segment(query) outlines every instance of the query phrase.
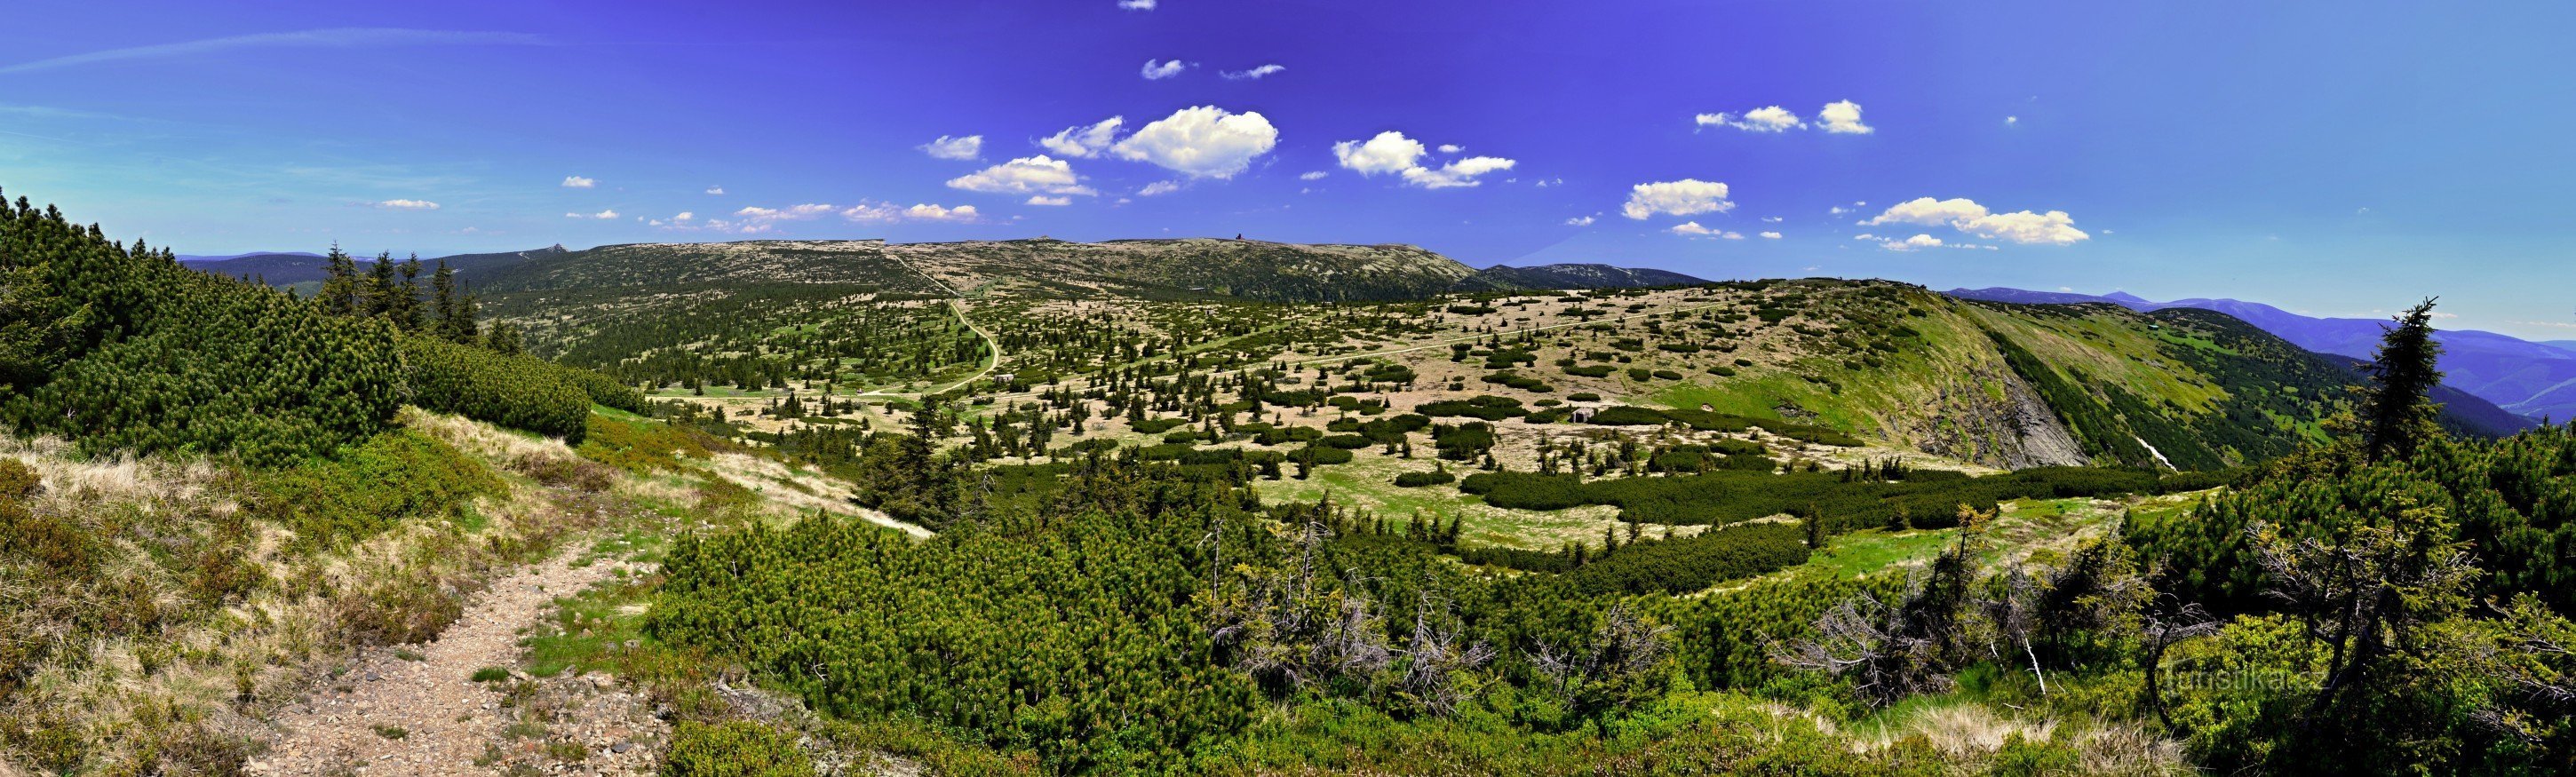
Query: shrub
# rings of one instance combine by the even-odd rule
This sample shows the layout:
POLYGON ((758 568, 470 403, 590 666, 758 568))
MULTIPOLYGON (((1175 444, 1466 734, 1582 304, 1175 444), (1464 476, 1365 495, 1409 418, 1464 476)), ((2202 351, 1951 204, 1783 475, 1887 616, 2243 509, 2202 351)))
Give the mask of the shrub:
POLYGON ((404 522, 460 516, 477 496, 504 491, 505 485, 480 463, 441 442, 409 430, 386 433, 343 452, 336 460, 313 460, 293 468, 262 475, 255 482, 254 511, 296 532, 298 542, 328 545, 374 534, 404 522))
POLYGON ((793 737, 764 725, 747 721, 733 721, 714 725, 682 720, 674 729, 670 745, 659 771, 660 777, 812 777, 816 772, 811 758, 797 747, 793 737))
POLYGON ((1448 484, 1456 481, 1455 475, 1445 471, 1435 471, 1431 472, 1408 472, 1398 474, 1392 483, 1399 487, 1423 487, 1448 484))
POLYGON ((568 376, 569 370, 528 356, 506 356, 488 350, 420 337, 405 337, 402 342, 402 354, 414 403, 431 410, 454 413, 504 426, 565 438, 568 443, 578 444, 585 431, 592 397, 568 376))
POLYGON ((1340 434, 1323 437, 1316 441, 1319 445, 1346 450, 1355 450, 1369 447, 1375 443, 1367 437, 1356 434, 1340 434))

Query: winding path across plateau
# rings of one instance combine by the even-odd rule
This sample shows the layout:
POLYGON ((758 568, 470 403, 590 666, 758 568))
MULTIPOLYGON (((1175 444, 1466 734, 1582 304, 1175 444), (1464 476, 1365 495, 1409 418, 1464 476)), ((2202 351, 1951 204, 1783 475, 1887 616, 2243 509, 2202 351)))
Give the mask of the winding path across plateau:
MULTIPOLYGON (((402 654, 374 651, 310 698, 283 711, 272 723, 278 732, 267 752, 246 764, 250 775, 462 776, 496 774, 495 756, 535 748, 538 742, 510 735, 517 711, 504 707, 496 684, 471 680, 478 668, 519 666, 521 632, 541 623, 557 597, 573 595, 612 575, 624 563, 601 559, 576 567, 577 548, 503 579, 477 597, 437 639, 402 654)), ((598 775, 649 774, 655 767, 655 748, 646 743, 664 736, 649 715, 613 716, 613 722, 571 720, 550 725, 547 740, 578 743, 584 750, 577 772, 598 775)), ((593 676, 592 702, 641 709, 643 699, 609 688, 603 676, 593 676)))
POLYGON ((986 341, 988 357, 979 371, 956 382, 934 390, 923 392, 898 392, 872 391, 864 392, 859 396, 925 396, 943 393, 971 384, 990 374, 998 365, 1002 354, 997 339, 971 319, 964 305, 964 294, 943 280, 920 269, 900 257, 889 257, 949 293, 948 304, 954 314, 973 331, 986 341))

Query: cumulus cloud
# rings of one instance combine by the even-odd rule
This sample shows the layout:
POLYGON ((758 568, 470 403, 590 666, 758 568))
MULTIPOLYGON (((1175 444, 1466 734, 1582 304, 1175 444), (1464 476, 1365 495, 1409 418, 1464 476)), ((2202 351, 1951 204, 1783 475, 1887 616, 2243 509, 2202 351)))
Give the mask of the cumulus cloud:
POLYGON ((1038 206, 1064 206, 1069 205, 1071 201, 1069 197, 1059 196, 1032 195, 1024 204, 1038 206))
POLYGON ((1741 114, 1723 113, 1701 113, 1694 117, 1695 124, 1700 127, 1725 126, 1749 132, 1778 133, 1794 129, 1804 129, 1807 125, 1794 113, 1778 105, 1754 109, 1741 114))
POLYGON ((1493 172, 1512 169, 1517 163, 1513 159, 1485 156, 1478 156, 1458 160, 1437 168, 1414 167, 1403 170, 1401 174, 1407 183, 1429 189, 1478 186, 1481 182, 1475 177, 1493 172))
POLYGON ((579 176, 566 176, 559 185, 564 188, 581 188, 586 189, 595 187, 597 183, 595 179, 579 176))
POLYGON ((1156 196, 1177 191, 1182 188, 1178 182, 1172 181, 1159 181, 1150 183, 1138 190, 1137 196, 1156 196))
POLYGON ((934 158, 953 160, 972 160, 979 157, 983 139, 981 135, 972 135, 961 137, 943 135, 917 148, 934 158))
MULTIPOLYGON (((1481 184, 1476 178, 1489 173, 1512 169, 1517 163, 1513 159, 1485 156, 1460 159, 1435 168, 1421 165, 1420 160, 1429 152, 1423 143, 1406 137, 1399 131, 1384 131, 1366 141, 1341 141, 1333 149, 1340 166, 1365 175, 1396 173, 1409 184, 1431 189, 1476 186, 1481 184)), ((1453 153, 1459 146, 1445 145, 1440 147, 1446 153, 1453 153)))
POLYGON ((1265 64, 1248 70, 1238 71, 1225 71, 1220 74, 1223 78, 1231 80, 1252 80, 1259 79, 1285 71, 1284 66, 1276 64, 1265 64))
POLYGON ((1447 154, 1455 154, 1464 150, 1464 147, 1454 144, 1442 144, 1436 148, 1440 153, 1447 154))
POLYGON ((1298 176, 1300 180, 1310 181, 1319 180, 1328 176, 1327 171, 1309 171, 1298 176))
POLYGON ((684 211, 675 215, 672 220, 676 222, 684 222, 692 220, 695 217, 693 212, 684 211))
POLYGON ((618 218, 620 214, 610 209, 588 214, 569 212, 564 215, 568 218, 606 220, 618 218))
POLYGON ((1861 106, 1855 102, 1847 100, 1826 104, 1817 114, 1817 122, 1827 133, 1844 134, 1868 134, 1874 132, 1874 128, 1863 123, 1861 117, 1861 106))
POLYGON ((1155 9, 1157 5, 1157 0, 1118 0, 1117 5, 1120 9, 1149 11, 1155 9))
POLYGON ((1948 226, 1970 235, 2020 244, 2070 245, 2088 239, 2090 235, 2073 226, 2071 216, 2064 211, 1993 213, 1987 207, 1966 198, 1939 200, 1923 197, 1893 205, 1880 215, 1860 223, 1865 225, 1904 224, 1948 226))
POLYGON ((1775 240, 1783 238, 1783 234, 1776 231, 1761 231, 1758 236, 1767 239, 1771 239, 1775 240))
POLYGON ((1229 178, 1248 169, 1251 160, 1275 148, 1279 132, 1258 112, 1232 113, 1210 105, 1182 109, 1163 119, 1151 122, 1109 148, 1115 155, 1125 160, 1147 162, 1193 177, 1229 178))
POLYGON ((1588 226, 1595 223, 1596 219, 1592 216, 1587 215, 1567 219, 1565 223, 1570 226, 1588 226))
POLYGON ((1096 191, 1079 183, 1079 178, 1070 168, 1069 163, 1042 155, 1020 158, 947 181, 946 185, 956 189, 983 193, 1021 195, 1034 194, 1096 196, 1096 191))
POLYGON ((1115 116, 1091 125, 1069 127, 1047 138, 1038 141, 1041 146, 1060 155, 1077 158, 1090 158, 1110 147, 1123 123, 1123 117, 1115 116))
POLYGON ((1726 183, 1684 179, 1678 181, 1643 183, 1633 186, 1631 195, 1622 208, 1623 215, 1631 219, 1642 220, 1657 214, 1684 216, 1731 210, 1735 204, 1728 200, 1729 188, 1726 183))
POLYGON ((704 192, 709 195, 721 195, 725 194, 725 190, 720 186, 710 186, 704 192))
POLYGON ((1794 112, 1777 105, 1753 109, 1739 113, 1719 112, 1694 115, 1694 123, 1698 128, 1727 127, 1749 132, 1776 133, 1815 128, 1834 134, 1868 134, 1875 130, 1861 121, 1861 106, 1855 102, 1844 100, 1827 104, 1820 109, 1812 123, 1802 119, 1794 112))
POLYGON ((916 204, 904 210, 905 218, 921 220, 948 221, 973 221, 979 215, 974 205, 964 205, 948 208, 933 204, 916 204))
POLYGON ((1365 175, 1396 173, 1416 167, 1416 161, 1427 152, 1424 145, 1396 131, 1384 131, 1366 141, 1343 141, 1335 144, 1333 150, 1340 166, 1365 175))
POLYGON ((1150 59, 1142 68, 1141 73, 1142 77, 1148 80, 1159 80, 1177 76, 1187 68, 1188 64, 1179 60, 1161 61, 1150 59))
POLYGON ((424 200, 412 199, 394 199, 373 203, 374 207, 398 210, 437 210, 441 207, 438 203, 424 200))
POLYGON ((1701 237, 1718 238, 1732 240, 1741 240, 1745 237, 1740 233, 1702 226, 1695 221, 1690 221, 1667 228, 1674 234, 1691 237, 1701 237))

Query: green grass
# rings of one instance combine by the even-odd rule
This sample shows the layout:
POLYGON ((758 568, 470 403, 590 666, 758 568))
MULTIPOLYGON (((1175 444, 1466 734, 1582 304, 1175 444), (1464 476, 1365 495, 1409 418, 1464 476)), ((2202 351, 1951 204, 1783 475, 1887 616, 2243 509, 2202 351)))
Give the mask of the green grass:
MULTIPOLYGON (((1400 472, 1432 470, 1434 458, 1421 450, 1412 461, 1385 455, 1374 448, 1357 451, 1352 464, 1315 467, 1308 480, 1255 481, 1255 489, 1267 501, 1282 500, 1312 502, 1329 493, 1336 504, 1360 508, 1401 523, 1417 512, 1445 520, 1457 516, 1462 522, 1461 541, 1472 546, 1497 546, 1551 550, 1570 540, 1597 543, 1603 529, 1616 524, 1617 507, 1589 506, 1546 512, 1504 509, 1487 505, 1478 497, 1460 492, 1452 485, 1405 488, 1393 486, 1393 477, 1400 472)), ((1462 477, 1478 470, 1455 462, 1445 462, 1451 472, 1462 477)))
POLYGON ((526 649, 526 673, 536 677, 554 677, 568 670, 576 675, 612 666, 626 642, 648 640, 641 630, 645 605, 649 603, 649 594, 640 584, 625 580, 610 580, 573 596, 557 599, 553 621, 539 633, 520 642, 526 649))

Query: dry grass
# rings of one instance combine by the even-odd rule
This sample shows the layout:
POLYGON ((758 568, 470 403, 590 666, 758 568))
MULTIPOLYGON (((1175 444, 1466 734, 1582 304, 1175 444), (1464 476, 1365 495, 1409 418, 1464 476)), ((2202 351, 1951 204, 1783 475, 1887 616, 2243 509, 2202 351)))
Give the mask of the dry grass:
POLYGON ((0 681, 0 774, 65 772, 219 774, 236 769, 267 732, 258 717, 296 697, 365 644, 416 640, 434 635, 498 567, 520 563, 564 535, 631 515, 609 491, 659 495, 668 488, 581 460, 559 442, 523 436, 479 423, 406 409, 402 421, 502 471, 574 471, 573 481, 550 488, 515 478, 507 494, 479 500, 472 522, 414 522, 327 552, 299 548, 283 529, 252 518, 242 506, 248 492, 242 473, 206 460, 148 457, 82 459, 61 439, 0 439, 0 455, 20 461, 42 477, 42 490, 23 501, 30 512, 66 523, 99 546, 94 566, 76 570, 48 569, 39 564, 0 560, 0 660, 0 681), (237 589, 207 590, 206 568, 255 570, 255 582, 237 589))

